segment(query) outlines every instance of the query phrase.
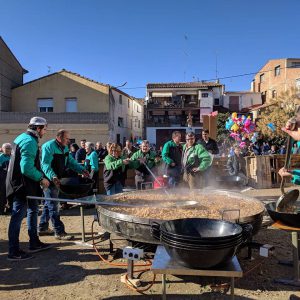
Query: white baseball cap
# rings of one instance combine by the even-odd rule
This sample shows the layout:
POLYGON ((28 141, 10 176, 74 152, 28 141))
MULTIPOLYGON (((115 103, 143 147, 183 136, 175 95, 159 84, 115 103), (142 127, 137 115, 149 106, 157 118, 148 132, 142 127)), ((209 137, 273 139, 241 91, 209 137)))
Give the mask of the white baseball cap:
POLYGON ((42 125, 46 126, 47 124, 47 122, 45 118, 36 116, 37 117, 32 117, 30 120, 29 125, 35 125, 39 126, 39 125, 41 126, 42 125))

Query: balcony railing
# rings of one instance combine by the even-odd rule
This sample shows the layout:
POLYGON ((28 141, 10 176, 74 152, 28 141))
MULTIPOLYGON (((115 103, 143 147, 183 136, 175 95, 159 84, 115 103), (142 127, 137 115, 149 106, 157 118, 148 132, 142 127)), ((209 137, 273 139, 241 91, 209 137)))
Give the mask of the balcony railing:
POLYGON ((190 101, 192 102, 176 103, 171 102, 167 103, 163 103, 157 102, 159 103, 152 102, 148 102, 147 107, 149 109, 154 109, 152 108, 159 109, 163 109, 168 108, 166 109, 173 108, 197 108, 199 107, 199 103, 195 101, 190 101))
MULTIPOLYGON (((179 121, 175 120, 177 121, 171 120, 173 121, 167 120, 157 120, 149 119, 151 120, 147 120, 145 125, 148 127, 187 127, 187 121, 185 120, 179 121)), ((202 125, 203 124, 199 121, 195 121, 194 123, 193 121, 193 127, 201 127, 202 125)))

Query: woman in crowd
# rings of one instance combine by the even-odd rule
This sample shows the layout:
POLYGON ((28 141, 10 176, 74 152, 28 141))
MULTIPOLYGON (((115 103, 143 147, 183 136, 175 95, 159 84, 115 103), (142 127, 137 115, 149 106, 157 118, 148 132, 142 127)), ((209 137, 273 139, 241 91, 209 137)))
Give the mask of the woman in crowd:
POLYGON ((2 146, 2 151, 0 154, 0 215, 4 214, 5 210, 5 208, 7 212, 12 210, 11 209, 12 203, 9 203, 9 207, 6 207, 7 202, 6 193, 6 184, 5 184, 7 173, 10 158, 12 149, 12 145, 9 143, 4 143, 2 146))
POLYGON ((75 159, 75 157, 76 153, 79 148, 79 147, 76 143, 72 143, 70 146, 70 152, 73 158, 75 159))
POLYGON ((84 163, 86 168, 89 172, 90 174, 90 178, 94 180, 95 182, 93 186, 93 189, 97 189, 98 187, 99 176, 98 175, 99 171, 99 167, 98 156, 95 150, 94 149, 94 144, 90 142, 86 142, 85 145, 86 154, 85 163, 84 163))
POLYGON ((103 173, 104 181, 104 185, 107 195, 113 195, 122 192, 125 182, 124 177, 125 179, 125 167, 130 164, 130 158, 124 159, 121 155, 122 151, 120 146, 116 143, 112 143, 108 149, 108 154, 104 160, 104 169, 103 173))
POLYGON ((142 189, 141 183, 146 182, 153 182, 153 178, 150 173, 148 169, 152 169, 154 168, 156 164, 158 164, 160 160, 157 156, 155 151, 151 151, 149 141, 145 140, 143 140, 140 147, 140 150, 134 153, 131 157, 132 165, 135 169, 135 180, 136 188, 138 189, 142 189))

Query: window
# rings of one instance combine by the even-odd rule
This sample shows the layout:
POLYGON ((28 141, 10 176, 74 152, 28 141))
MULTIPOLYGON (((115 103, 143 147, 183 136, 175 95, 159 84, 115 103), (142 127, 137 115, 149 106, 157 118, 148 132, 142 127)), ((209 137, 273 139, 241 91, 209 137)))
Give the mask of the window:
POLYGON ((277 97, 277 93, 276 90, 272 90, 272 98, 276 98, 277 97))
POLYGON ((203 98, 207 98, 208 97, 208 93, 202 93, 201 96, 203 98))
POLYGON ((119 95, 119 104, 123 105, 122 104, 122 95, 119 95))
POLYGON ((53 112, 53 100, 52 98, 49 98, 45 99, 39 99, 37 100, 38 108, 38 112, 53 112))
POLYGON ((220 104, 220 99, 219 98, 215 98, 214 100, 214 104, 215 106, 219 106, 220 104))
POLYGON ((75 112, 79 111, 77 109, 77 99, 75 98, 66 98, 65 100, 66 108, 66 112, 75 112))
POLYGON ((118 126, 120 127, 124 127, 124 122, 123 118, 119 117, 118 118, 118 126))
POLYGON ((279 76, 280 74, 280 66, 281 65, 275 67, 275 73, 274 74, 275 76, 279 76))
POLYGON ((140 128, 141 121, 139 119, 138 122, 138 128, 140 128))
POLYGON ((137 110, 135 111, 140 112, 139 105, 136 106, 137 110))
POLYGON ((291 62, 291 68, 300 68, 300 61, 296 61, 298 62, 291 62))
POLYGON ((128 98, 128 108, 130 108, 130 100, 128 98))
POLYGON ((264 82, 265 80, 265 74, 261 74, 260 77, 260 83, 264 82))

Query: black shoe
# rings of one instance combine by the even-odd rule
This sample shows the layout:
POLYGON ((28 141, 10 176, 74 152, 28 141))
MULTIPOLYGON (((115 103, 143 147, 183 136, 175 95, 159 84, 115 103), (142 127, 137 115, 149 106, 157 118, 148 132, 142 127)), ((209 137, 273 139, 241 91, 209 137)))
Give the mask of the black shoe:
POLYGON ((50 236, 54 235, 54 231, 51 229, 48 228, 44 230, 39 230, 38 235, 41 236, 50 236))
POLYGON ((43 243, 39 241, 34 245, 30 245, 29 250, 29 252, 33 253, 43 251, 51 248, 53 246, 50 244, 43 243))
POLYGON ((9 254, 7 258, 7 260, 12 261, 22 261, 30 259, 34 258, 33 257, 32 255, 21 250, 20 250, 15 254, 11 255, 9 254))

